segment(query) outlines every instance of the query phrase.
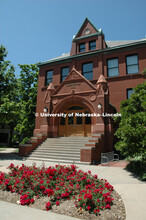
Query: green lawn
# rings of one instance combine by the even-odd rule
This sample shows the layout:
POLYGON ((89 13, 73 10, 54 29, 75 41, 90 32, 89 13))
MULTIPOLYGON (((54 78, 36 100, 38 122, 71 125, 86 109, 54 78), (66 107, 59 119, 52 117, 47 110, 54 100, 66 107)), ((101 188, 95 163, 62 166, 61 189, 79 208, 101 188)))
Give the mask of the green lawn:
POLYGON ((2 147, 0 147, 0 151, 3 151, 7 149, 8 148, 2 147))

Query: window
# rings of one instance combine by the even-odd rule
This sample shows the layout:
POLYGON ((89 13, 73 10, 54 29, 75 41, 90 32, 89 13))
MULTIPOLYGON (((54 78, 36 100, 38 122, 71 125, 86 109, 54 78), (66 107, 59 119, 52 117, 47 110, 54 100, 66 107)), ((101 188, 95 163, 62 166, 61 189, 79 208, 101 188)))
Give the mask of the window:
POLYGON ((45 84, 46 86, 49 85, 50 82, 52 82, 53 74, 53 70, 50 70, 46 72, 46 83, 45 84))
POLYGON ((115 58, 113 59, 108 59, 107 63, 108 73, 108 77, 118 76, 119 74, 118 59, 119 58, 115 58))
POLYGON ((127 99, 129 99, 131 95, 134 91, 133 89, 127 89, 127 99))
POLYGON ((61 117, 60 121, 60 125, 65 125, 65 118, 63 117, 61 117))
POLYGON ((79 52, 84 52, 85 50, 85 43, 81 43, 80 45, 79 43, 79 52))
POLYGON ((127 74, 131 74, 138 73, 139 72, 138 59, 138 55, 133 55, 131 56, 127 56, 126 58, 127 70, 127 74))
POLYGON ((85 78, 89 80, 92 80, 93 78, 93 64, 91 61, 90 63, 86 63, 82 65, 82 73, 85 78))
POLYGON ((96 41, 90 41, 89 44, 89 50, 97 49, 96 48, 96 41))
POLYGON ((74 117, 72 116, 69 117, 68 115, 68 125, 73 125, 74 123, 74 117))
POLYGON ((64 80, 67 76, 69 73, 69 67, 63 67, 61 70, 61 82, 64 81, 64 80))
POLYGON ((82 124, 82 117, 78 116, 80 117, 77 117, 77 119, 76 124, 79 125, 77 124, 82 124))
MULTIPOLYGON (((91 124, 91 117, 85 117, 85 124, 91 124)), ((85 114, 89 114, 88 110, 87 112, 86 110, 85 114)))

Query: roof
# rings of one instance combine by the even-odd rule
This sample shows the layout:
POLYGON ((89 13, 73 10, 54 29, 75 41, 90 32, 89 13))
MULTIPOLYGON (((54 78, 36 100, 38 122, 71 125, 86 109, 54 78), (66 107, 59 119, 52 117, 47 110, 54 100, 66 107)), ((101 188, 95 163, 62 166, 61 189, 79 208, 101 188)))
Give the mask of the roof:
POLYGON ((97 82, 97 84, 102 83, 107 83, 107 82, 104 76, 101 74, 97 82))
POLYGON ((138 40, 131 40, 117 41, 106 41, 107 46, 111 48, 114 47, 125 45, 129 44, 127 45, 134 43, 140 42, 145 40, 146 42, 146 38, 138 40))
MULTIPOLYGON (((87 21, 92 27, 93 27, 96 32, 96 33, 101 34, 102 34, 102 29, 97 29, 87 17, 86 17, 82 25, 79 30, 75 36, 75 38, 78 38, 78 36, 80 32, 84 26, 87 21)), ((89 34, 88 36, 90 36, 89 34)), ((85 37, 87 37, 86 35, 85 37)), ((80 37, 79 36, 79 38, 80 38, 80 37)))
MULTIPOLYGON (((141 43, 146 43, 146 38, 137 40, 132 40, 116 41, 106 41, 107 47, 108 48, 104 49, 102 50, 114 49, 126 46, 130 46, 135 45, 141 43)), ((70 56, 70 53, 68 53, 64 54, 66 53, 62 54, 62 55, 52 59, 46 61, 38 64, 38 66, 40 66, 44 64, 50 63, 63 60, 66 59, 73 58, 75 56, 80 56, 80 54, 78 55, 70 56)), ((93 51, 89 52, 86 54, 93 53, 93 52, 92 52, 93 51)), ((94 50, 94 53, 99 51, 95 50, 97 51, 94 50)))
POLYGON ((62 55, 55 58, 53 58, 47 61, 53 61, 53 60, 65 58, 70 56, 70 53, 65 53, 67 54, 63 53, 62 55))

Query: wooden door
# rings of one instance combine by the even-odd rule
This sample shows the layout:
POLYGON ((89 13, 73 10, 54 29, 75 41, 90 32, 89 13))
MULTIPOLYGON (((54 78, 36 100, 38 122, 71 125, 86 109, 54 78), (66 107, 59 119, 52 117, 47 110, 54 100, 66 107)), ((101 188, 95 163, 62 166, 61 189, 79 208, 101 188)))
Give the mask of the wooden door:
MULTIPOLYGON (((83 113, 87 112, 86 110, 82 108, 83 109, 76 109, 72 108, 72 109, 67 110, 64 112, 68 115, 67 116, 66 118, 61 118, 59 124, 59 136, 66 136, 64 137, 73 136, 91 136, 91 118, 89 118, 77 116, 76 115, 75 113, 83 113)), ((75 107, 77 107, 76 105, 75 107)))

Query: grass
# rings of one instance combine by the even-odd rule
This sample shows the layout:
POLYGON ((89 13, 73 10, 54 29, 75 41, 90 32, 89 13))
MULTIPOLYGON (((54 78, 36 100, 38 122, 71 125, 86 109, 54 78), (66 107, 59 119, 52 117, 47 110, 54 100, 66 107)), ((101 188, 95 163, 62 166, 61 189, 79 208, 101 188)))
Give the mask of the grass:
POLYGON ((8 148, 0 147, 0 151, 3 151, 7 149, 8 148))
POLYGON ((0 151, 4 151, 11 148, 16 148, 16 149, 12 152, 17 153, 19 152, 19 148, 14 147, 14 146, 9 147, 7 146, 0 146, 0 151))

